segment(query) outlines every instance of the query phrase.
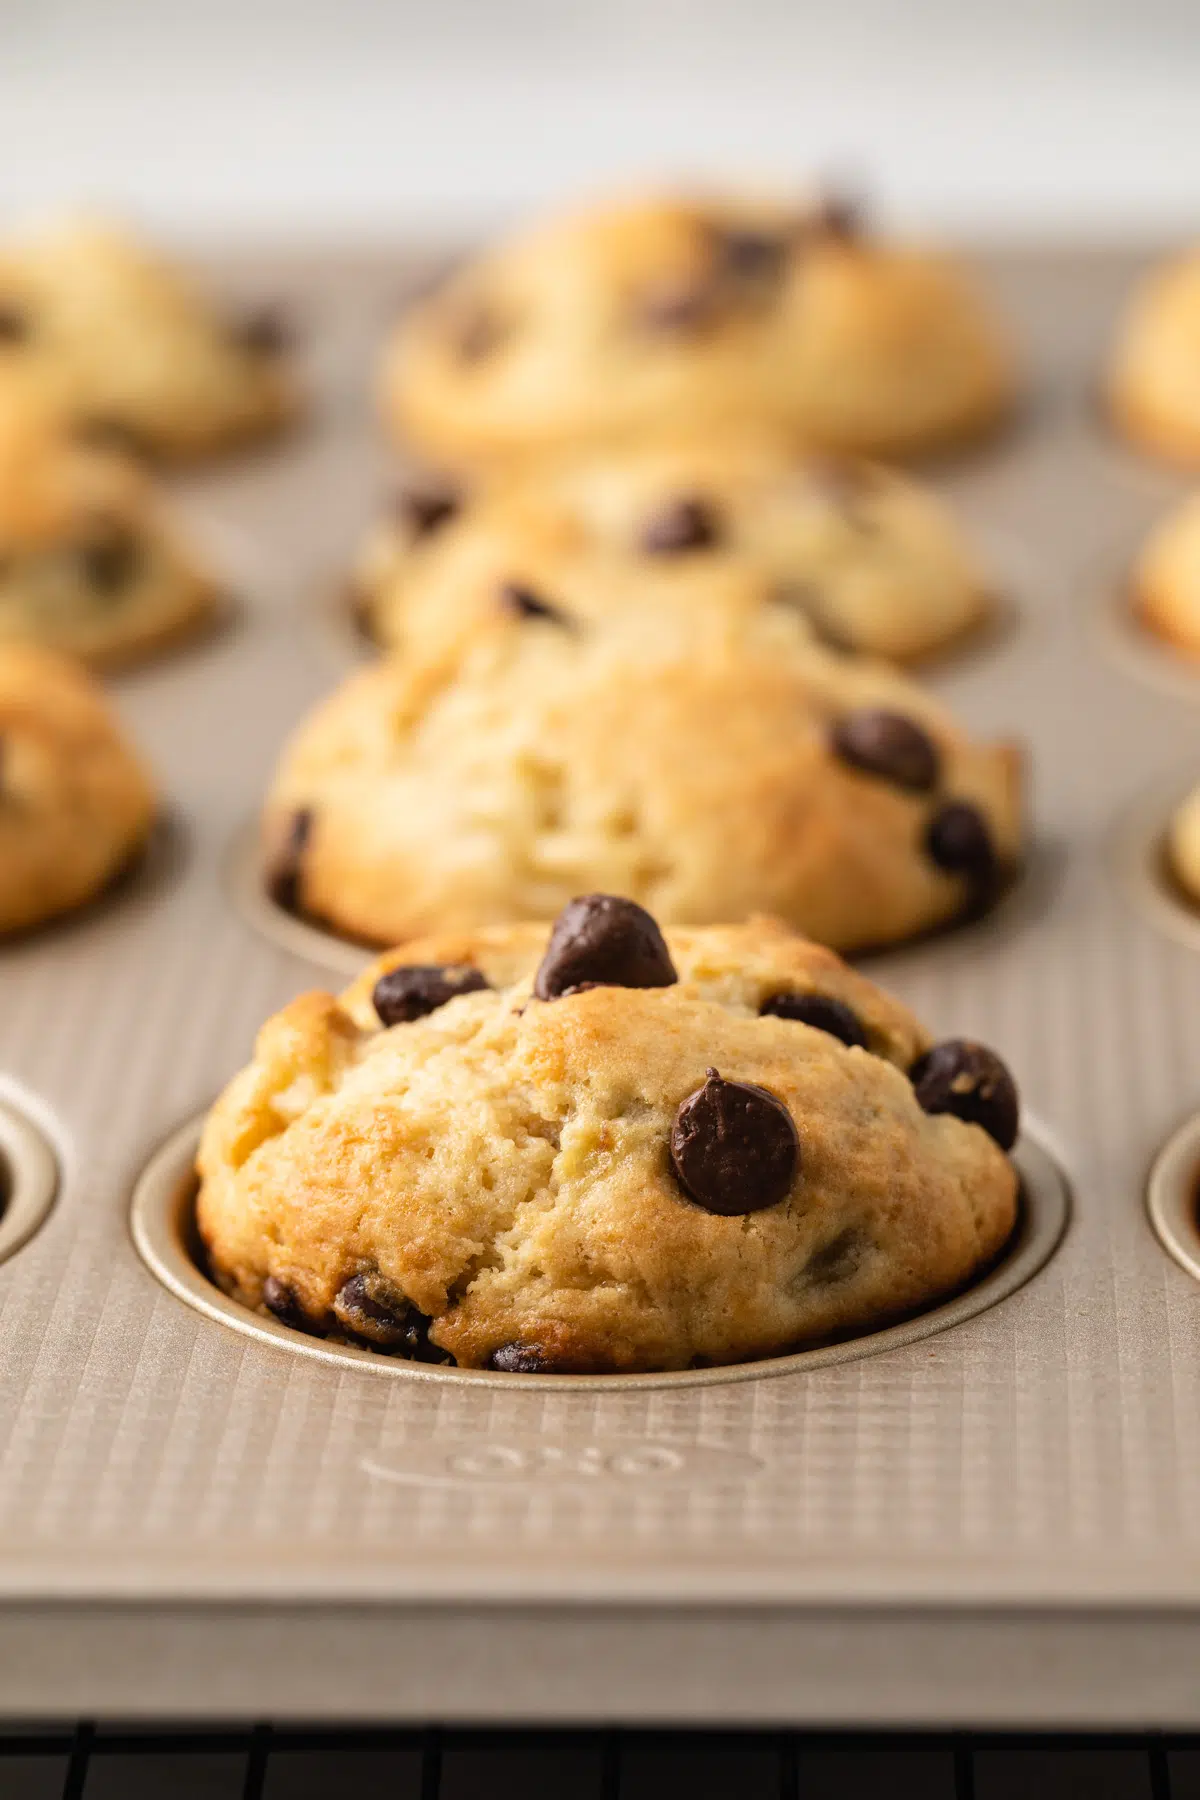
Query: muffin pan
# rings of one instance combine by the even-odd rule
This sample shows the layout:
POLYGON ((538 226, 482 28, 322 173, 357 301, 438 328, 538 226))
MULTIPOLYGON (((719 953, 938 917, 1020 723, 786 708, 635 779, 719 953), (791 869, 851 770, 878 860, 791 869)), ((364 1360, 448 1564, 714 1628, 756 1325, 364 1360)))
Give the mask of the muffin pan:
MULTIPOLYGON (((1146 1216, 1145 1175, 1159 1146, 1200 1100, 1200 947, 1129 904, 1113 833, 1151 785, 1200 768, 1200 706, 1132 678, 1088 626, 1112 594, 1108 546, 1133 543, 1182 484, 1110 441, 1090 399, 1108 333, 1137 258, 1042 252, 981 257, 985 277, 1028 348, 1032 405, 1014 433, 930 475, 983 537, 1020 548, 1016 626, 927 674, 973 731, 1028 741, 1037 845, 1024 883, 991 919, 872 958, 870 972, 938 1032, 992 1042, 1016 1073, 1034 1126, 1022 1147, 1026 1233, 985 1281, 942 1308, 872 1338, 744 1368, 629 1380, 470 1376, 310 1343, 230 1305, 186 1253, 186 1175, 199 1111, 245 1058, 258 1025, 298 990, 349 978, 362 956, 299 923, 265 918, 247 825, 285 735, 336 676, 311 597, 351 556, 390 469, 367 392, 382 325, 419 266, 399 256, 230 258, 212 271, 232 289, 275 295, 304 321, 312 420, 279 447, 179 479, 188 517, 227 547, 226 581, 242 602, 236 628, 119 680, 116 695, 187 837, 172 878, 118 892, 92 914, 3 947, 2 1092, 70 1151, 52 1217, 0 1266, 0 1652, 8 1712, 476 1719, 1180 1726, 1200 1725, 1200 1287, 1194 1265, 1167 1252, 1146 1216)), ((15 1179, 2 1229, 21 1216, 15 1179)))
POLYGON ((38 1230, 54 1202, 59 1180, 59 1160, 49 1139, 20 1095, 0 1090, 0 1263, 14 1255, 38 1230))

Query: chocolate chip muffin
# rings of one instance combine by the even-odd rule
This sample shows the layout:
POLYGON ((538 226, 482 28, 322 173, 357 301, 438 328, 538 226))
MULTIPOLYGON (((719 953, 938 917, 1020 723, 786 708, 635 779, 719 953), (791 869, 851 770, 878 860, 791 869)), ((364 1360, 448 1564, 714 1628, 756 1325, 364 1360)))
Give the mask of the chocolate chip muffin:
POLYGON ((915 659, 948 645, 979 624, 989 608, 984 580, 948 512, 929 489, 868 463, 801 456, 778 440, 721 437, 597 454, 475 488, 419 480, 400 488, 392 512, 367 545, 354 586, 355 603, 368 634, 388 648, 403 649, 418 636, 489 605, 501 580, 535 585, 547 557, 594 560, 608 568, 612 585, 638 588, 649 569, 673 570, 682 584, 708 559, 736 559, 761 574, 764 602, 796 608, 828 642, 896 660, 915 659))
POLYGON ((1020 844, 1018 756, 1010 746, 974 746, 934 700, 891 668, 825 650, 789 608, 764 608, 758 583, 740 569, 713 567, 678 589, 668 577, 624 609, 592 607, 586 582, 564 590, 505 585, 493 592, 490 615, 445 645, 390 658, 353 676, 301 726, 279 764, 264 818, 268 878, 277 901, 367 943, 390 944, 436 929, 554 916, 574 893, 599 888, 636 898, 668 923, 706 923, 771 910, 823 943, 850 950, 892 942, 952 920, 983 903, 1016 860, 1020 844))
POLYGON ((126 742, 104 696, 80 667, 59 654, 28 644, 0 643, 0 932, 14 932, 84 904, 117 875, 147 838, 156 808, 152 784, 138 756, 126 742))
POLYGON ((774 426, 813 446, 868 455, 901 456, 971 437, 994 424, 1010 404, 1013 382, 1010 354, 985 305, 960 270, 924 252, 875 241, 843 204, 796 207, 747 199, 654 195, 601 206, 537 226, 471 263, 400 323, 384 371, 385 409, 399 437, 433 459, 455 466, 565 450, 599 440, 643 441, 648 435, 774 426))
POLYGON ((1166 515, 1151 531, 1137 559, 1132 576, 1132 602, 1140 621, 1184 655, 1200 658, 1200 494, 1193 494, 1166 515))
POLYGON ((1200 462, 1200 249, 1191 250, 1157 266, 1135 289, 1119 328, 1111 355, 1107 383, 1109 403, 1116 422, 1127 435, 1152 452, 1189 464, 1200 462))
POLYGON ((90 430, 163 456, 184 458, 211 453, 276 429, 295 411, 295 396, 285 360, 278 321, 265 315, 228 317, 180 271, 117 228, 89 221, 68 223, 0 249, 0 379, 11 370, 39 383, 90 430))
POLYGON ((208 1118, 199 1154, 197 1221, 215 1279, 233 1296, 297 1329, 421 1361, 528 1373, 668 1370, 745 1361, 869 1330, 933 1304, 969 1282, 1002 1249, 1015 1224, 1018 1182, 1007 1152, 1017 1135, 1017 1090, 998 1057, 960 1039, 933 1046, 911 1014, 837 959, 772 920, 667 932, 630 901, 596 894, 573 900, 553 926, 503 926, 422 940, 382 958, 340 998, 309 992, 264 1026, 251 1063, 229 1086, 208 1118))
POLYGON ((144 469, 124 451, 83 439, 67 418, 29 384, 0 376, 0 640, 33 639, 104 665, 134 660, 195 630, 212 616, 217 589, 166 521, 144 469))

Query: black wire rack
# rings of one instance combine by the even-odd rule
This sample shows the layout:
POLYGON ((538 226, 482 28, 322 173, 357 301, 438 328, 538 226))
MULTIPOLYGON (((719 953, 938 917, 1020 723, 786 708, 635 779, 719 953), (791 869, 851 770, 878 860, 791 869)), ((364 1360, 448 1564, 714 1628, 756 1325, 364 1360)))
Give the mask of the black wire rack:
POLYGON ((572 1800, 688 1800, 1200 1800, 1200 1738, 849 1734, 770 1732, 487 1730, 298 1729, 268 1726, 170 1730, 84 1723, 60 1726, 0 1726, 0 1800, 335 1800, 572 1800))

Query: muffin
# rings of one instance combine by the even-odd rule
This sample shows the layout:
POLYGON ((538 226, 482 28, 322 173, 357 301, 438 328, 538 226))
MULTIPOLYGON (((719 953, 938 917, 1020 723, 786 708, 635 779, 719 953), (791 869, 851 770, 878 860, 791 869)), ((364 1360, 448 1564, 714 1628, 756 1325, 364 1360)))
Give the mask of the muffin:
POLYGON ((802 208, 746 198, 654 194, 567 215, 532 228, 466 266, 401 321, 385 361, 384 407, 397 435, 432 460, 453 466, 562 452, 599 441, 644 441, 648 435, 719 434, 736 427, 778 427, 799 442, 840 452, 896 458, 969 439, 995 424, 1010 405, 1014 385, 1010 353, 986 306, 962 272, 939 257, 872 239, 847 207, 831 204, 802 208))
POLYGON ((139 758, 126 742, 104 696, 80 667, 58 654, 30 644, 0 643, 0 932, 11 933, 77 907, 99 893, 130 861, 148 837, 155 810, 153 785, 139 758))
POLYGON ((1137 559, 1131 581, 1131 599, 1138 618, 1149 629, 1185 655, 1200 657, 1200 494, 1192 494, 1164 517, 1151 531, 1137 559))
POLYGON ((352 593, 367 635, 388 648, 405 650, 415 635, 477 607, 500 579, 527 580, 544 552, 605 563, 615 584, 639 584, 647 568, 672 564, 685 580, 698 562, 734 558, 761 575, 765 598, 797 606, 820 636, 833 644, 896 660, 918 659, 961 639, 985 618, 990 607, 985 582, 946 509, 930 490, 872 464, 801 456, 778 440, 722 438, 599 453, 475 488, 419 480, 401 488, 389 518, 373 533, 359 565, 352 593))
POLYGON ((123 450, 83 440, 66 417, 28 383, 0 378, 0 641, 29 638, 103 665, 134 660, 194 631, 211 617, 218 598, 216 586, 169 526, 143 468, 123 450))
POLYGON ((264 1025, 251 1064, 234 1079, 208 1117, 199 1151, 196 1217, 212 1275, 229 1294, 301 1331, 420 1361, 534 1374, 670 1370, 747 1361, 870 1330, 934 1304, 972 1280, 1002 1249, 1015 1224, 1019 1183, 1007 1153, 1017 1135, 1018 1099, 1011 1077, 994 1053, 963 1039, 933 1046, 911 1014, 833 956, 771 920, 667 932, 629 900, 594 894, 575 898, 553 926, 502 926, 423 939, 382 958, 341 997, 306 993, 264 1025))
POLYGON ((164 457, 185 458, 210 454, 275 430, 291 417, 297 405, 277 320, 267 314, 235 316, 223 311, 182 272, 116 227, 92 221, 73 221, 0 248, 0 377, 15 372, 39 383, 90 431, 164 457))
POLYGON ((1112 413, 1121 430, 1145 448, 1185 464, 1200 461, 1200 250, 1195 248, 1159 265, 1137 286, 1120 325, 1110 359, 1107 388, 1112 413))
POLYGON ((619 609, 580 579, 559 588, 502 585, 492 593, 490 614, 442 643, 362 669, 314 711, 283 753, 263 818, 268 880, 277 902, 365 942, 383 945, 439 929, 553 917, 575 893, 597 889, 631 896, 668 923, 709 923, 769 910, 821 942, 849 951, 897 941, 977 910, 1017 860, 1020 842, 1019 758, 1011 746, 975 746, 932 698, 891 668, 825 650, 790 606, 764 607, 760 586, 741 569, 717 566, 649 575, 632 603, 619 609))

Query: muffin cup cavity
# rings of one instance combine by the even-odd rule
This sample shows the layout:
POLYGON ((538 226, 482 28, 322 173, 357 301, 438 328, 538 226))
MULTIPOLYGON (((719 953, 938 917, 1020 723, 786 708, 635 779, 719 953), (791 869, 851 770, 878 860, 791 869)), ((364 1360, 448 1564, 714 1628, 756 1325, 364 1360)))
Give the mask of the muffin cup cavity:
POLYGON ((48 1135, 19 1096, 11 1090, 0 1091, 0 1263, 8 1259, 34 1236, 54 1204, 59 1184, 59 1161, 48 1135))
POLYGON ((821 1347, 738 1364, 685 1371, 598 1375, 528 1374, 470 1369, 414 1361, 344 1344, 315 1339, 247 1308, 222 1293, 207 1274, 194 1220, 196 1185, 194 1161, 204 1117, 197 1116, 179 1128, 150 1159, 133 1191, 131 1226, 135 1245, 148 1268, 175 1296, 213 1321, 275 1348, 319 1359, 342 1373, 351 1368, 382 1377, 477 1386, 585 1391, 713 1386, 815 1370, 901 1348, 972 1319, 1016 1292, 1046 1264, 1063 1237, 1069 1219, 1070 1197, 1067 1180, 1037 1127, 1027 1128, 1013 1154, 1022 1187, 1017 1226, 999 1258, 974 1282, 952 1297, 902 1322, 821 1347))
POLYGON ((1192 1115, 1172 1133, 1154 1160, 1147 1183, 1147 1208, 1152 1226, 1163 1247, 1173 1259, 1195 1279, 1200 1282, 1200 1116, 1199 1112, 1192 1115))
POLYGON ((1128 903, 1159 931, 1194 950, 1200 951, 1200 902, 1191 900, 1172 871, 1168 850, 1168 833, 1174 812, 1200 780, 1200 765, 1194 764, 1140 796, 1117 821, 1110 844, 1110 860, 1114 876, 1128 903))
POLYGON ((237 832, 227 857, 226 885, 237 910, 256 931, 291 954, 341 977, 355 977, 379 951, 379 947, 360 944, 335 934, 332 930, 286 910, 268 891, 257 819, 251 819, 237 832))

